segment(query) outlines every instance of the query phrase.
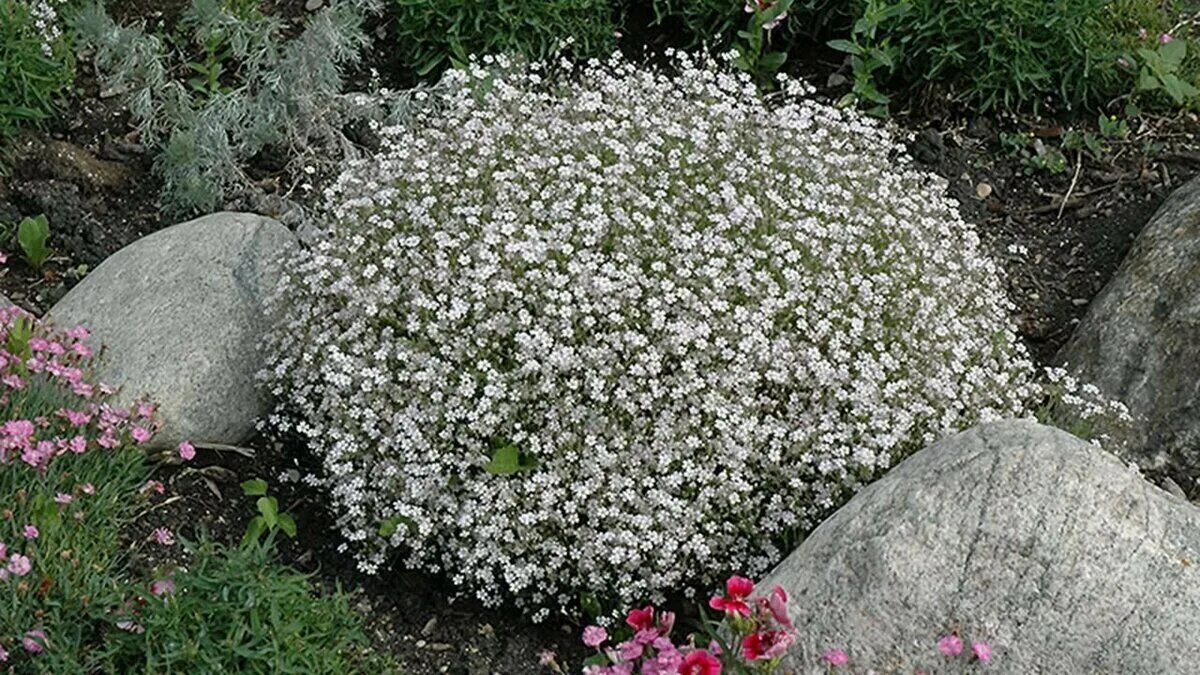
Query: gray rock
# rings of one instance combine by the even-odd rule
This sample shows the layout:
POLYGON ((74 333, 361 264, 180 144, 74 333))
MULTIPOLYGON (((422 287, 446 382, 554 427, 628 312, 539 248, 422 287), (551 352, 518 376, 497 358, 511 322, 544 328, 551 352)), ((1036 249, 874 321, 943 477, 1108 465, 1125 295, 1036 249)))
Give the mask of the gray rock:
POLYGON ((61 326, 86 325, 92 332, 92 343, 105 345, 104 361, 98 372, 99 380, 121 387, 120 402, 144 396, 159 402, 164 427, 156 439, 158 445, 173 445, 184 439, 200 442, 237 444, 252 434, 254 420, 268 409, 255 386, 254 375, 263 362, 258 348, 268 327, 262 300, 273 290, 278 278, 277 257, 296 244, 294 235, 278 222, 261 216, 228 212, 214 214, 165 229, 128 245, 100 265, 48 312, 48 318, 61 326))
POLYGON ((1193 475, 1200 473, 1200 178, 1179 188, 1150 220, 1115 276, 1089 308, 1088 312, 1059 358, 1071 373, 1098 386, 1105 395, 1125 402, 1137 420, 1132 428, 1122 434, 1132 456, 1147 472, 1193 475))
POLYGON ((1193 673, 1200 658, 1200 509, 1151 485, 1132 467, 1065 432, 1021 420, 982 425, 939 442, 909 458, 859 494, 822 524, 760 584, 760 591, 779 583, 791 594, 791 613, 799 634, 792 665, 800 672, 822 672, 815 664, 826 649, 845 648, 859 673, 870 667, 880 672, 954 672, 969 662, 965 656, 950 664, 936 649, 937 638, 957 628, 965 641, 986 640, 994 649, 988 671, 1009 673, 1193 673))

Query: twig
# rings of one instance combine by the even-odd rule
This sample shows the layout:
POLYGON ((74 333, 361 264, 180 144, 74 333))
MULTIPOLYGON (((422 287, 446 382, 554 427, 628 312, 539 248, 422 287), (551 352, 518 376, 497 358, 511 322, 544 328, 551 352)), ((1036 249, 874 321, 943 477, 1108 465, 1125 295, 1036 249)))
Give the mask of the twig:
POLYGON ((1061 220, 1065 208, 1071 197, 1077 184, 1082 167, 1082 153, 1080 150, 1077 154, 1076 166, 1073 177, 1068 189, 1061 202, 1056 217, 1056 223, 1061 220))

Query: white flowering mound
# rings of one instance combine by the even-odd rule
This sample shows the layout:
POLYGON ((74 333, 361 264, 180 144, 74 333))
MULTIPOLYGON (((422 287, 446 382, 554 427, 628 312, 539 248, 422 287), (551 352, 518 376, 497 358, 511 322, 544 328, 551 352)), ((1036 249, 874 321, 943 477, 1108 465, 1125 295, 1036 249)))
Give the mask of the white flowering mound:
POLYGON ((936 437, 986 417, 1023 413, 1033 370, 1010 330, 998 270, 981 254, 977 237, 944 195, 945 183, 910 167, 882 127, 856 113, 805 100, 797 82, 766 106, 747 79, 683 60, 673 77, 613 60, 558 77, 537 66, 451 75, 445 93, 403 129, 393 129, 381 155, 350 166, 329 193, 329 236, 290 270, 285 283, 286 327, 271 345, 275 357, 266 378, 283 403, 274 423, 304 433, 322 458, 342 528, 371 572, 394 550, 408 564, 445 572, 490 604, 508 598, 537 612, 578 603, 581 591, 629 603, 733 570, 755 575, 777 560, 779 535, 807 525, 861 484, 936 437))

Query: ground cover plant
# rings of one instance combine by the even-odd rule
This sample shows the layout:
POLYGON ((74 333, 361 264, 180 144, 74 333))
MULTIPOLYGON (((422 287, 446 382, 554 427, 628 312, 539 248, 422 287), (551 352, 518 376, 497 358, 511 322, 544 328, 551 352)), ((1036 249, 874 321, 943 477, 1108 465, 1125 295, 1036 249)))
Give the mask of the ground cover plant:
POLYGON ((42 121, 51 115, 56 108, 55 100, 74 79, 74 64, 69 44, 63 33, 59 13, 65 6, 64 0, 3 0, 0 4, 0 149, 21 125, 42 121))
POLYGON ((859 114, 810 101, 797 81, 767 106, 749 78, 680 57, 676 78, 616 59, 569 73, 490 58, 446 75, 448 92, 391 135, 379 157, 351 165, 329 192, 327 237, 284 273, 281 330, 272 335, 268 388, 281 401, 275 428, 302 433, 322 459, 340 527, 368 571, 378 570, 393 552, 408 566, 444 571, 488 604, 511 599, 544 618, 551 609, 651 597, 734 567, 761 571, 778 560, 784 535, 807 528, 859 486, 942 434, 994 416, 1027 414, 1039 391, 1027 356, 1010 328, 998 272, 934 179, 912 168, 885 129, 859 114))
MULTIPOLYGON (((105 402, 110 390, 90 379, 91 350, 83 327, 60 332, 47 329, 16 308, 0 308, 0 411, 4 421, 0 429, 0 594, 0 661, 19 672, 60 673, 89 672, 389 672, 390 662, 370 651, 348 597, 339 591, 324 597, 314 593, 308 577, 274 563, 274 535, 223 548, 203 536, 196 542, 178 542, 170 529, 160 528, 135 546, 188 546, 188 565, 177 569, 130 570, 124 533, 162 489, 141 446, 150 440, 156 427, 154 405, 140 402, 125 410, 105 402)), ((192 460, 196 450, 184 442, 175 461, 192 460)))

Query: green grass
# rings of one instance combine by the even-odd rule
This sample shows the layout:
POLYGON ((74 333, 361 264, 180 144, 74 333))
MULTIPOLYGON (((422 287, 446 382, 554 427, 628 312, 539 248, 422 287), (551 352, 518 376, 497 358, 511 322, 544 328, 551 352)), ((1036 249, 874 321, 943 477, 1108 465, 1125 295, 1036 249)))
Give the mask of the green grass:
POLYGON ((64 37, 51 42, 49 55, 43 51, 43 41, 23 0, 0 0, 0 144, 16 133, 21 126, 39 122, 50 116, 55 111, 55 99, 74 80, 74 63, 68 42, 64 37))

